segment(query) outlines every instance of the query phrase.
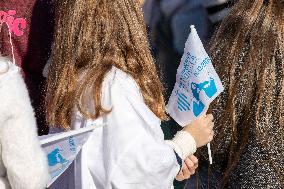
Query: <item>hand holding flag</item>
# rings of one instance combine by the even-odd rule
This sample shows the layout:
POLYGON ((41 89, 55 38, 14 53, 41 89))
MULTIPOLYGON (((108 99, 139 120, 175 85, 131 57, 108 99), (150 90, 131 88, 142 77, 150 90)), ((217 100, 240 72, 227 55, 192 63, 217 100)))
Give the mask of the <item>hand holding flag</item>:
MULTIPOLYGON (((167 106, 167 110, 171 117, 178 123, 182 126, 186 126, 206 112, 210 104, 224 89, 222 85, 221 81, 216 72, 207 53, 206 52, 194 26, 191 26, 191 32, 189 36, 185 45, 184 53, 179 67, 177 71, 176 82, 175 86, 170 98, 167 106)), ((208 150, 210 163, 212 164, 212 159, 211 155, 210 144, 208 144, 208 150)))

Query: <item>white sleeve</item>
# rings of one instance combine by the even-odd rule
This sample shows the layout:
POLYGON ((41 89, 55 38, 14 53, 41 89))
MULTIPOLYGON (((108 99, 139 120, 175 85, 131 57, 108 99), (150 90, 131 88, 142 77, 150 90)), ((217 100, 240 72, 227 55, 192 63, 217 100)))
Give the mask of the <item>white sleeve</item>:
POLYGON ((7 176, 11 186, 14 189, 41 189, 45 188, 49 178, 47 159, 40 146, 36 130, 36 124, 33 112, 25 85, 21 77, 19 75, 10 79, 1 89, 1 99, 6 109, 2 107, 1 110, 0 136, 2 152, 2 159, 7 172, 7 176))
POLYGON ((7 170, 7 174, 11 187, 15 189, 42 189, 46 186, 49 176, 48 177, 47 161, 45 156, 40 147, 39 142, 37 138, 35 130, 29 126, 27 126, 28 122, 16 122, 13 118, 4 122, 4 125, 2 125, 1 134, 0 136, 2 145, 2 154, 3 162, 7 170))
POLYGON ((134 81, 125 78, 123 79, 119 79, 104 96, 111 99, 111 112, 107 117, 107 121, 108 125, 105 129, 104 134, 106 137, 108 150, 105 151, 105 158, 109 160, 114 168, 110 173, 109 178, 113 188, 122 189, 155 189, 160 188, 167 189, 171 188, 174 180, 180 169, 173 149, 164 141, 162 131, 160 127, 160 122, 145 104, 134 81))

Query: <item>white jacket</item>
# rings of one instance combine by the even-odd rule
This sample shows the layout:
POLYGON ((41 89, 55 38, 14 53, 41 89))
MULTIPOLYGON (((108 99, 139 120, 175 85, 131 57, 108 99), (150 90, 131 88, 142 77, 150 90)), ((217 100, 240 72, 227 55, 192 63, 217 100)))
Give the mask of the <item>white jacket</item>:
POLYGON ((38 139, 36 129, 36 124, 33 110, 30 101, 27 90, 20 72, 19 68, 6 59, 0 57, 0 72, 4 71, 8 68, 7 73, 0 73, 0 158, 0 189, 41 189, 45 188, 49 178, 48 168, 46 156, 41 149, 38 139))
MULTIPOLYGON (((81 178, 77 177, 76 188, 89 189, 171 189, 174 179, 178 173, 180 168, 173 150, 164 140, 164 136, 160 126, 160 120, 147 106, 144 101, 136 82, 128 75, 117 68, 113 67, 106 77, 103 83, 102 101, 104 107, 112 108, 110 113, 95 121, 84 119, 77 111, 77 115, 73 122, 73 129, 89 126, 96 123, 106 123, 104 127, 96 129, 91 135, 89 139, 83 147, 81 155, 81 168, 76 175, 81 174, 81 178)), ((92 108, 91 102, 89 107, 92 108)))

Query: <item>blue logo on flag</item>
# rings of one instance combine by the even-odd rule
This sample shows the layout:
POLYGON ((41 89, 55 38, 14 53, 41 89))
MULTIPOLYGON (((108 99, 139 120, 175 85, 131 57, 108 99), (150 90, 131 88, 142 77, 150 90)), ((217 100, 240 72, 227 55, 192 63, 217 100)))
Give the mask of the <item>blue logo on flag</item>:
POLYGON ((69 138, 69 143, 70 151, 75 152, 76 152, 76 144, 75 140, 73 136, 72 136, 70 137, 69 138))
POLYGON ((63 170, 68 166, 69 162, 69 160, 66 160, 61 153, 63 151, 58 148, 55 148, 54 150, 50 152, 47 156, 48 160, 48 164, 50 168, 50 173, 52 178, 54 178, 62 173, 63 170))
POLYGON ((176 95, 178 96, 178 109, 181 111, 186 111, 190 110, 190 105, 187 95, 186 97, 183 93, 176 91, 176 95))
POLYGON ((176 91, 176 95, 178 98, 177 104, 179 111, 184 112, 182 111, 187 111, 191 110, 191 102, 193 101, 193 112, 196 117, 197 117, 201 114, 205 107, 205 105, 200 98, 200 92, 203 91, 208 98, 212 98, 217 92, 217 88, 215 82, 213 78, 209 78, 211 79, 209 81, 205 81, 199 84, 192 82, 190 87, 193 95, 193 100, 186 96, 186 95, 178 90, 176 91))
POLYGON ((205 107, 204 103, 200 100, 200 92, 203 90, 208 98, 212 98, 217 92, 217 88, 215 82, 213 78, 210 78, 210 81, 206 81, 199 84, 193 83, 191 83, 191 89, 193 96, 195 100, 193 103, 193 110, 194 114, 196 117, 200 115, 204 109, 205 107))
POLYGON ((61 154, 60 152, 62 151, 58 148, 56 148, 51 152, 49 153, 47 157, 48 157, 48 162, 49 166, 54 166, 58 164, 62 164, 62 165, 66 163, 67 163, 69 162, 65 159, 64 158, 61 154))

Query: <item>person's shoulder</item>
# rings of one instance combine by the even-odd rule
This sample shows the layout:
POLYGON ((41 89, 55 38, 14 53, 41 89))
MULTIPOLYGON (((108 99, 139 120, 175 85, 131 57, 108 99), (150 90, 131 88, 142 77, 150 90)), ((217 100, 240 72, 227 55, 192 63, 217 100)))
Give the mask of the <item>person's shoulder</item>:
POLYGON ((19 79, 20 78, 21 78, 20 68, 9 60, 8 58, 4 57, 0 57, 0 81, 1 83, 6 82, 6 83, 14 79, 15 78, 19 79))
POLYGON ((138 84, 132 76, 124 71, 113 66, 112 68, 105 77, 103 84, 103 89, 111 89, 111 91, 117 94, 120 94, 128 98, 130 96, 140 100, 143 99, 142 95, 140 91, 140 88, 138 84))
POLYGON ((113 66, 112 68, 106 76, 104 81, 107 82, 111 83, 113 85, 121 87, 123 89, 127 90, 132 89, 130 90, 136 89, 134 90, 139 90, 139 87, 137 83, 133 77, 129 74, 113 66))
MULTIPOLYGON (((115 67, 113 67, 111 71, 106 75, 105 81, 104 85, 109 87, 104 87, 104 92, 103 92, 105 97, 110 97, 112 106, 119 105, 119 107, 124 107, 124 111, 127 105, 130 110, 135 110, 136 114, 150 125, 160 125, 160 120, 149 108, 145 103, 143 96, 138 83, 136 81, 133 76, 115 67)), ((109 101, 105 101, 104 104, 109 105, 109 101)), ((110 106, 105 106, 108 107, 110 106)))
POLYGON ((28 94, 28 92, 23 78, 19 67, 17 66, 8 59, 4 57, 0 57, 0 95, 2 99, 2 101, 7 101, 15 103, 17 102, 17 103, 23 100, 27 100, 29 99, 28 94))

